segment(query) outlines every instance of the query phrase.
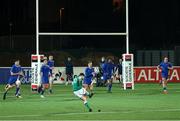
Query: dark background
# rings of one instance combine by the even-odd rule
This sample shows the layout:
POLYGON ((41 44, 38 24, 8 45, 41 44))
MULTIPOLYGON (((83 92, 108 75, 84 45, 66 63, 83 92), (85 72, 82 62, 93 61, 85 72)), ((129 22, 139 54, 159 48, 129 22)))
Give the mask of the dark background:
MULTIPOLYGON (((40 31, 43 32, 125 32, 125 0, 40 0, 40 31), (60 9, 63 8, 62 15, 60 18, 60 9), (61 24, 59 23, 61 18, 61 24)), ((129 10, 130 42, 131 53, 134 53, 137 49, 146 50, 175 50, 180 44, 180 0, 129 0, 129 10)), ((7 52, 15 54, 15 53, 22 52, 35 53, 35 0, 1 0, 0 7, 0 53, 3 54, 7 52)), ((68 49, 90 48, 93 49, 119 49, 121 53, 125 52, 125 37, 119 36, 99 36, 101 37, 93 36, 44 36, 40 38, 40 52, 60 51, 68 49)))

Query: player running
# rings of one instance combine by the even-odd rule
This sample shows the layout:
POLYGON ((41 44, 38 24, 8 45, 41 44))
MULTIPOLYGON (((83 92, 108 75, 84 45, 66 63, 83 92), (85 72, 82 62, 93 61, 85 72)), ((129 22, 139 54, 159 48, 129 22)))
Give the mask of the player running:
POLYGON ((49 87, 50 85, 49 89, 49 93, 52 94, 53 78, 54 80, 53 76, 55 75, 53 75, 54 67, 54 63, 53 56, 51 54, 49 57, 48 63, 47 63, 50 68, 50 72, 49 83, 49 87))
POLYGON ((41 80, 42 88, 40 94, 41 94, 41 98, 44 98, 44 93, 46 88, 47 90, 49 87, 49 82, 50 68, 47 64, 48 63, 47 59, 44 59, 43 64, 41 67, 41 71, 40 72, 41 76, 41 80))
POLYGON ((23 75, 22 69, 20 65, 20 61, 18 60, 16 60, 15 63, 11 68, 10 73, 10 77, 8 81, 8 83, 5 88, 5 91, 3 95, 3 100, 7 99, 6 98, 7 92, 12 88, 15 86, 16 86, 16 90, 15 95, 17 98, 21 98, 20 93, 20 87, 21 83, 19 79, 21 75, 22 77, 23 75))
POLYGON ((86 91, 86 89, 82 87, 82 82, 84 79, 84 74, 82 73, 80 73, 79 76, 75 76, 72 83, 73 87, 73 91, 75 95, 81 99, 84 103, 85 107, 90 111, 88 112, 92 112, 92 110, 89 105, 87 100, 87 96, 89 96, 90 99, 93 95, 93 93, 90 94, 90 93, 86 91))
POLYGON ((87 91, 88 88, 92 94, 93 92, 93 85, 94 81, 93 80, 96 74, 95 75, 94 68, 92 66, 92 61, 88 61, 88 66, 85 70, 85 76, 84 80, 83 85, 87 91))
POLYGON ((160 63, 161 64, 157 66, 158 71, 161 67, 162 72, 161 70, 161 73, 162 79, 163 93, 165 94, 169 93, 167 91, 167 83, 169 74, 169 70, 172 70, 173 68, 171 63, 169 61, 168 63, 168 58, 166 57, 164 57, 164 61, 160 63))
POLYGON ((102 67, 103 71, 103 79, 104 81, 107 85, 108 94, 109 93, 113 92, 112 91, 112 84, 114 73, 114 65, 111 59, 109 57, 108 62, 104 63, 102 67))

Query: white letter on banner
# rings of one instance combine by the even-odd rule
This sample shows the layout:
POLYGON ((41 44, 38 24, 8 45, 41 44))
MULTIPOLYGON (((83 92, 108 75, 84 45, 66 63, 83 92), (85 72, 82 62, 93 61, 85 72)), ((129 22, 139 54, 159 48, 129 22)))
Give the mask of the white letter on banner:
POLYGON ((156 80, 159 80, 159 73, 158 69, 155 69, 154 71, 156 74, 156 80))
POLYGON ((156 79, 152 78, 152 71, 150 70, 148 70, 148 80, 150 81, 154 81, 156 79))
POLYGON ((143 79, 147 80, 147 76, 146 75, 145 70, 142 70, 139 75, 138 78, 138 82, 141 78, 145 78, 143 79))
POLYGON ((171 75, 170 79, 171 81, 174 77, 178 80, 179 80, 179 76, 177 71, 178 70, 174 69, 171 75))

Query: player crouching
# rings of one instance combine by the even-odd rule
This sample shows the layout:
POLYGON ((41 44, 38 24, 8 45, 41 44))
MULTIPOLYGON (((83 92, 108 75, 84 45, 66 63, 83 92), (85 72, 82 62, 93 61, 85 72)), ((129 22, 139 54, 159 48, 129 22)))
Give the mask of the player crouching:
POLYGON ((92 110, 89 105, 87 100, 87 96, 89 96, 91 98, 93 95, 93 93, 91 94, 87 91, 86 90, 83 86, 82 88, 82 82, 84 79, 84 74, 82 73, 80 73, 79 76, 75 76, 72 83, 73 87, 73 91, 75 95, 81 99, 84 103, 85 107, 90 111, 88 112, 92 112, 92 110))
POLYGON ((41 73, 40 71, 41 76, 41 80, 42 88, 40 94, 41 94, 41 98, 44 98, 44 94, 45 90, 49 88, 49 81, 50 69, 48 65, 47 66, 47 62, 48 62, 46 58, 45 58, 43 62, 43 65, 41 67, 41 73))
POLYGON ((5 88, 5 91, 3 95, 3 100, 7 99, 6 98, 7 92, 12 88, 15 86, 16 86, 16 90, 15 95, 17 98, 22 98, 20 95, 20 87, 21 83, 19 79, 21 75, 22 76, 23 76, 22 69, 19 63, 21 62, 18 60, 16 60, 15 63, 11 68, 10 73, 10 77, 8 81, 8 83, 5 88))

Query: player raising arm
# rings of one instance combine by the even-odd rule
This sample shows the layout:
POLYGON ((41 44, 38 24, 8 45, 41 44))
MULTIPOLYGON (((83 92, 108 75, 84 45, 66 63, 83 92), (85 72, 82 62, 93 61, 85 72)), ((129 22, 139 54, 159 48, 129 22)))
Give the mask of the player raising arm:
POLYGON ((12 88, 15 86, 16 86, 16 90, 15 95, 17 98, 21 98, 20 94, 19 91, 20 93, 20 88, 21 82, 19 80, 20 76, 24 76, 23 75, 22 69, 20 65, 20 61, 18 60, 16 60, 15 63, 11 68, 10 73, 10 77, 8 81, 8 83, 5 88, 5 91, 3 95, 3 100, 7 99, 6 98, 7 92, 12 88))
POLYGON ((165 56, 163 62, 159 63, 161 64, 157 66, 158 71, 161 67, 162 72, 161 70, 161 73, 162 79, 163 93, 165 94, 169 93, 167 91, 167 80, 169 75, 167 74, 169 74, 169 70, 172 70, 173 68, 171 63, 169 61, 168 63, 168 58, 166 57, 165 56))
POLYGON ((73 87, 73 91, 75 95, 81 99, 84 103, 85 107, 90 111, 88 112, 92 112, 92 110, 89 105, 87 100, 87 96, 89 96, 91 98, 93 95, 93 93, 90 94, 90 93, 86 91, 86 89, 82 87, 82 82, 84 79, 84 74, 82 73, 80 73, 79 76, 75 76, 72 83, 73 87))

